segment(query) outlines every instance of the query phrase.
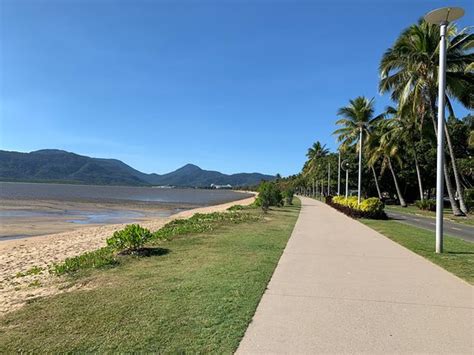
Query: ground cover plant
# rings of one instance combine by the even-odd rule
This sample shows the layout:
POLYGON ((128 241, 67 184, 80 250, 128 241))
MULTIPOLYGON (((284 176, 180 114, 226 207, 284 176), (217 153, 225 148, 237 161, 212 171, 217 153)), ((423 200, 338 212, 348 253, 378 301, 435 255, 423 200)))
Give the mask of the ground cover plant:
POLYGON ((434 232, 400 223, 394 220, 375 220, 361 219, 360 221, 410 250, 422 256, 468 282, 474 285, 474 244, 454 237, 445 236, 444 241, 444 253, 440 254, 435 253, 435 236, 434 232))
POLYGON ((172 238, 177 235, 183 235, 193 233, 201 233, 207 231, 211 231, 222 224, 229 223, 234 224, 258 220, 262 217, 257 214, 245 212, 238 208, 232 206, 228 212, 218 212, 203 214, 198 212, 188 219, 176 219, 166 224, 154 233, 138 225, 128 225, 122 230, 115 232, 112 237, 107 239, 107 246, 96 250, 84 253, 75 257, 67 258, 64 262, 52 265, 50 271, 58 275, 69 274, 82 270, 115 266, 120 264, 120 254, 150 254, 148 249, 138 250, 147 244, 154 245, 163 240, 172 238))
POLYGON ((260 208, 244 210, 254 218, 234 224, 235 219, 222 221, 211 230, 198 233, 180 234, 168 239, 156 239, 156 244, 146 243, 147 248, 157 251, 148 257, 121 256, 120 267, 91 269, 86 273, 73 274, 72 285, 86 285, 84 288, 31 302, 19 310, 5 315, 0 321, 0 353, 23 352, 55 353, 60 352, 119 352, 192 353, 234 353, 252 317, 295 224, 299 211, 299 200, 295 199, 294 205, 271 209, 264 217, 260 208))

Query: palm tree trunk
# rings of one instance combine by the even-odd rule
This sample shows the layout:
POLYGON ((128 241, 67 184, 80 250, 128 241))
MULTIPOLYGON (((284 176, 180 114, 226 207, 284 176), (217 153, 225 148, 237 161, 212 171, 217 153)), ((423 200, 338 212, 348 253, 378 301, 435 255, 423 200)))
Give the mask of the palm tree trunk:
POLYGON ((401 193, 396 176, 396 175, 393 168, 390 157, 387 157, 387 158, 389 165, 390 170, 392 174, 395 186, 400 203, 401 206, 403 207, 407 207, 407 205, 401 193))
POLYGON ((465 203, 463 195, 463 190, 462 185, 460 181, 459 175, 455 158, 451 140, 448 128, 446 122, 444 122, 444 126, 447 143, 448 149, 450 155, 453 172, 455 179, 456 188, 459 200, 460 208, 463 213, 466 214, 468 213, 468 209, 465 203))
POLYGON ((415 165, 418 181, 420 196, 420 200, 423 201, 424 199, 422 183, 420 170, 417 157, 416 149, 417 148, 413 147, 414 159, 415 165))
MULTIPOLYGON (((449 176, 446 164, 446 159, 444 159, 443 170, 444 174, 444 178, 449 199, 452 210, 453 215, 456 216, 463 216, 464 214, 459 208, 454 197, 454 192, 449 176)), ((434 127, 435 135, 438 136, 436 121, 434 114, 435 111, 433 107, 432 110, 432 115, 431 113, 432 122, 434 127)))
POLYGON ((373 166, 371 166, 371 169, 373 173, 375 183, 379 199, 382 200, 382 197, 380 188, 378 182, 377 176, 375 170, 373 166))

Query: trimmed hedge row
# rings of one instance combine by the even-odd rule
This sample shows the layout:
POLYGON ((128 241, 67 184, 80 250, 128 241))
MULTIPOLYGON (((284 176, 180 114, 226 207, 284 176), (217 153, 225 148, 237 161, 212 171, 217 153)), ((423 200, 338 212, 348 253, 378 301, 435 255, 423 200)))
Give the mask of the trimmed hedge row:
POLYGON ((351 197, 347 198, 340 196, 326 196, 326 203, 336 209, 353 218, 387 219, 388 218, 384 210, 384 203, 377 198, 369 198, 361 201, 359 206, 357 197, 351 197))

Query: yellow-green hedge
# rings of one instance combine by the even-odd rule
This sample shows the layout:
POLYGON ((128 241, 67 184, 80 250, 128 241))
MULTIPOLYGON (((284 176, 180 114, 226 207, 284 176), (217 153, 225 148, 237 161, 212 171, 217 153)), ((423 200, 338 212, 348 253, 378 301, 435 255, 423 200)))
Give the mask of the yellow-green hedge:
POLYGON ((384 208, 384 203, 377 198, 370 198, 362 200, 359 205, 357 196, 353 196, 346 198, 342 196, 334 196, 329 203, 330 204, 347 214, 356 217, 381 218, 385 218, 384 208), (352 213, 346 209, 351 210, 356 213, 352 213))

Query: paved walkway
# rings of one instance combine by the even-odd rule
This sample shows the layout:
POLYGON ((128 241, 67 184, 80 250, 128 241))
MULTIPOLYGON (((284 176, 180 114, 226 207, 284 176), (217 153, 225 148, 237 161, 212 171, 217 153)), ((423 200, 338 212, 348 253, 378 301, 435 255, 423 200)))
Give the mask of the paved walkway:
MULTIPOLYGON (((425 229, 435 232, 436 222, 435 218, 428 217, 416 215, 395 211, 388 211, 387 214, 389 217, 403 223, 425 229)), ((445 219, 443 224, 444 226, 444 233, 450 236, 456 237, 470 242, 474 242, 474 227, 469 225, 453 222, 445 219)))
POLYGON ((312 354, 322 353, 474 353, 474 292, 470 285, 358 222, 319 202, 308 198, 301 198, 303 207, 293 233, 237 352, 241 354, 270 353, 312 354))

